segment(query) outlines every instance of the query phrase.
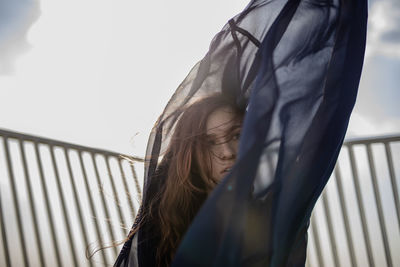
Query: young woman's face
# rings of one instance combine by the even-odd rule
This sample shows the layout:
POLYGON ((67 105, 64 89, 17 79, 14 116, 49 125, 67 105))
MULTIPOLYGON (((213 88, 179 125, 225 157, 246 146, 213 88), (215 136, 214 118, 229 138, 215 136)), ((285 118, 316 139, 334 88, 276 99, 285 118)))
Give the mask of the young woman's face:
POLYGON ((242 123, 242 118, 235 113, 230 107, 221 107, 212 112, 207 119, 206 130, 207 141, 211 154, 211 168, 212 178, 219 181, 228 173, 235 162, 238 150, 238 146, 242 123))

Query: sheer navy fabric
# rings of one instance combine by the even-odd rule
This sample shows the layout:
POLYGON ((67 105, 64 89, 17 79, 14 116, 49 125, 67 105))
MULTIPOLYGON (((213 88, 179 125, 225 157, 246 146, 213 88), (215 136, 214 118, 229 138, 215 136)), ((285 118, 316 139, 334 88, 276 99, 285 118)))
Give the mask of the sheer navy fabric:
MULTIPOLYGON (((332 171, 345 135, 350 115, 355 102, 364 56, 367 14, 367 0, 254 0, 239 14, 230 20, 213 39, 208 53, 190 72, 174 94, 157 122, 149 139, 145 175, 144 204, 151 198, 155 189, 150 178, 156 171, 160 156, 167 146, 177 120, 186 107, 195 101, 214 92, 221 92, 228 97, 234 97, 238 105, 246 109, 238 160, 228 176, 214 190, 200 210, 181 243, 174 260, 172 266, 291 266, 304 265, 305 256, 296 257, 299 249, 304 256, 306 230, 312 210, 332 171)), ((115 265, 130 266, 127 257, 131 244, 127 241, 115 265)), ((141 234, 139 230, 139 259, 140 255, 141 234)))

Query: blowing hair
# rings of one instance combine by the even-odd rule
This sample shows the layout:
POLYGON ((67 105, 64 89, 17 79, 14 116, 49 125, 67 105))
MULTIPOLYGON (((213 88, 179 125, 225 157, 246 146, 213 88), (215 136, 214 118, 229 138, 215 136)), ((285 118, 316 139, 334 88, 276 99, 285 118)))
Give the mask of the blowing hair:
POLYGON ((219 93, 205 98, 194 103, 185 110, 177 122, 174 132, 163 160, 159 166, 166 166, 165 171, 165 177, 162 175, 157 175, 157 179, 165 179, 155 197, 149 200, 149 210, 143 210, 144 213, 149 212, 150 219, 154 220, 159 223, 159 229, 160 239, 157 248, 157 262, 159 266, 169 266, 184 235, 195 216, 209 194, 218 182, 212 176, 211 156, 205 140, 206 132, 207 120, 210 114, 217 109, 223 107, 230 107, 237 115, 241 117, 243 112, 239 110, 231 99, 219 93))
POLYGON ((125 242, 141 229, 148 229, 152 236, 157 235, 155 252, 157 266, 169 266, 183 237, 192 221, 209 194, 218 182, 212 176, 211 155, 206 141, 207 120, 211 113, 221 107, 230 107, 239 119, 243 116, 243 110, 239 109, 232 99, 219 93, 215 93, 196 102, 187 107, 178 119, 167 149, 153 176, 149 178, 147 193, 137 216, 134 227, 129 234, 125 242))

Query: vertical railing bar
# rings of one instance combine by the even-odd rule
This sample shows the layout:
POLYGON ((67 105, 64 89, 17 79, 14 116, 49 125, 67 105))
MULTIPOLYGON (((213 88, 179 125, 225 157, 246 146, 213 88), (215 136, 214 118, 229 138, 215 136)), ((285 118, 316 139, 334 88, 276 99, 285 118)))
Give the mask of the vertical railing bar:
POLYGON ((43 192, 45 200, 46 208, 48 217, 47 217, 51 232, 53 245, 55 250, 56 258, 58 265, 58 266, 62 266, 61 258, 60 257, 57 237, 55 233, 53 218, 54 218, 51 210, 47 187, 44 175, 42 163, 37 142, 34 142, 35 152, 37 160, 40 178, 41 184, 42 189, 43 187, 43 192))
POLYGON ((344 204, 346 203, 344 195, 342 182, 340 170, 339 163, 337 163, 334 171, 335 173, 336 183, 338 190, 339 197, 342 214, 342 216, 345 228, 346 234, 346 238, 349 250, 350 258, 353 267, 357 267, 357 262, 356 262, 354 249, 353 242, 351 234, 350 227, 349 219, 346 205, 344 204))
POLYGON ((333 230, 332 219, 330 211, 330 209, 327 197, 328 192, 329 191, 325 190, 322 196, 323 205, 325 210, 326 220, 327 218, 328 229, 329 237, 331 242, 330 242, 333 255, 335 266, 339 267, 341 265, 340 264, 337 252, 337 246, 335 236, 333 230))
POLYGON ((316 221, 313 214, 313 216, 311 218, 312 221, 311 226, 312 229, 314 242, 317 254, 317 258, 318 264, 319 267, 324 267, 324 262, 322 256, 321 248, 320 246, 319 233, 316 225, 316 221))
POLYGON ((4 217, 2 205, 1 194, 0 195, 0 210, 1 222, 2 240, 5 257, 6 262, 6 266, 11 266, 11 262, 10 258, 8 245, 6 233, 7 232, 6 230, 4 217))
POLYGON ((139 183, 137 174, 136 173, 135 169, 133 165, 134 164, 130 164, 131 169, 135 183, 136 188, 139 200, 140 200, 140 205, 142 201, 142 194, 139 183))
MULTIPOLYGON (((75 202, 74 200, 75 207, 77 210, 80 224, 80 228, 83 236, 85 248, 89 244, 88 242, 87 231, 83 221, 83 218, 81 209, 81 205, 79 205, 80 202, 78 193, 77 192, 75 181, 72 170, 70 159, 67 151, 68 147, 63 147, 65 157, 68 171, 69 174, 70 182, 72 186, 74 197, 75 202)), ((88 260, 90 266, 93 266, 92 261, 88 260)))
POLYGON ((34 204, 34 200, 32 190, 32 182, 29 173, 27 165, 26 157, 23 140, 19 138, 19 145, 21 156, 22 162, 25 178, 26 186, 27 184, 28 193, 30 208, 32 215, 34 229, 36 244, 37 247, 39 252, 39 261, 40 259, 39 265, 41 266, 45 266, 45 262, 43 253, 42 242, 39 232, 38 222, 37 217, 37 213, 36 208, 34 204))
MULTIPOLYGON (((90 193, 90 189, 87 176, 86 169, 83 162, 82 156, 82 152, 80 149, 78 152, 79 160, 84 180, 87 194, 88 195, 90 207, 92 211, 92 213, 94 217, 94 222, 98 239, 100 244, 103 245, 103 241, 102 237, 98 223, 98 219, 96 211, 94 206, 94 202, 92 197, 90 193)), ((104 249, 101 250, 103 260, 104 262, 104 266, 107 266, 107 261, 104 249)))
POLYGON ((49 148, 55 177, 58 193, 59 198, 61 202, 61 205, 63 217, 67 231, 68 240, 69 242, 69 246, 71 251, 74 264, 74 266, 78 266, 78 263, 75 251, 74 244, 74 240, 72 236, 71 225, 70 216, 69 216, 67 208, 66 208, 64 191, 62 189, 58 168, 54 153, 54 146, 50 144, 49 148))
MULTIPOLYGON (((121 174, 124 187, 130 208, 131 221, 132 220, 133 222, 135 210, 133 204, 132 198, 129 191, 126 179, 126 176, 124 171, 122 167, 121 160, 123 159, 119 158, 118 159, 118 163, 121 174)), ((132 164, 130 161, 129 164, 132 164)), ((126 236, 126 233, 125 234, 126 236)))
POLYGON ((21 210, 20 210, 16 187, 14 174, 13 171, 11 158, 9 149, 8 144, 8 139, 9 138, 5 137, 3 138, 4 150, 5 148, 7 166, 9 177, 9 181, 11 185, 11 189, 13 198, 14 207, 17 219, 17 223, 19 234, 19 239, 20 239, 23 256, 24 264, 25 266, 29 266, 29 263, 25 244, 26 244, 25 240, 24 235, 21 216, 21 210))
POLYGON ((393 266, 390 253, 390 247, 389 247, 387 234, 384 216, 382 206, 380 194, 379 190, 379 186, 377 180, 376 171, 370 144, 366 144, 367 149, 367 153, 372 184, 373 184, 373 188, 376 205, 377 209, 379 222, 383 241, 384 244, 386 260, 389 267, 393 266))
MULTIPOLYGON (((118 194, 117 193, 113 177, 112 175, 110 166, 109 161, 109 156, 105 155, 105 158, 107 170, 111 184, 112 189, 114 196, 114 200, 115 200, 117 204, 117 208, 120 221, 119 226, 125 225, 120 205, 121 205, 118 194)), ((122 234, 122 236, 125 236, 125 231, 124 227, 120 227, 122 234)))
POLYGON ((363 233, 365 241, 366 251, 367 249, 367 255, 369 263, 369 266, 374 266, 374 262, 369 235, 368 231, 366 218, 365 213, 360 185, 359 180, 357 168, 354 156, 353 146, 351 144, 348 148, 349 155, 352 173, 353 175, 356 193, 357 201, 360 213, 361 220, 363 233))
POLYGON ((400 228, 400 203, 399 196, 398 187, 395 176, 393 161, 392 156, 391 148, 389 143, 385 143, 385 150, 388 164, 389 172, 392 188, 395 205, 396 209, 398 224, 399 230, 400 228))
MULTIPOLYGON (((100 195, 103 207, 103 211, 105 215, 106 219, 106 223, 108 227, 108 229, 112 242, 116 241, 115 240, 115 237, 111 226, 110 219, 111 219, 109 213, 108 208, 107 208, 104 196, 103 188, 100 177, 99 172, 97 166, 97 164, 95 160, 95 156, 93 152, 90 152, 91 156, 93 165, 94 166, 95 174, 97 181, 98 187, 101 191, 100 190, 100 195)), ((116 246, 113 246, 114 257, 115 256, 118 254, 116 246)))

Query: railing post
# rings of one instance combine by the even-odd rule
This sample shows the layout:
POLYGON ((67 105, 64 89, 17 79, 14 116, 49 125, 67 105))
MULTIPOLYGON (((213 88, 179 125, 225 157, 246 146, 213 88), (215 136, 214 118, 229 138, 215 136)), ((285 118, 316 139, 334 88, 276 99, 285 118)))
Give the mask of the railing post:
POLYGON ((365 214, 364 206, 363 202, 362 193, 360 188, 360 184, 358 174, 357 167, 354 155, 353 146, 349 144, 348 149, 349 155, 351 168, 354 180, 354 183, 355 187, 358 206, 359 209, 362 226, 363 233, 366 247, 368 260, 369 262, 369 266, 374 266, 373 252, 372 252, 370 239, 367 226, 367 222, 365 214))
POLYGON ((59 267, 63 266, 60 256, 60 252, 56 233, 54 226, 53 218, 54 218, 50 205, 49 194, 45 179, 42 163, 42 162, 39 150, 39 144, 35 141, 34 145, 37 162, 39 171, 41 186, 43 188, 43 192, 45 200, 47 214, 48 216, 47 217, 51 232, 52 240, 53 245, 55 249, 57 263, 59 267))
MULTIPOLYGON (((83 237, 85 247, 86 246, 88 246, 89 242, 88 243, 87 231, 83 221, 83 218, 81 209, 81 205, 79 205, 80 200, 79 196, 77 192, 77 188, 72 170, 71 164, 67 149, 66 147, 63 147, 64 152, 64 156, 66 161, 68 171, 71 185, 72 185, 72 188, 74 196, 74 201, 76 209, 77 209, 80 226, 81 233, 83 237)), ((90 267, 91 266, 93 266, 92 261, 89 260, 90 267)))
POLYGON ((367 143, 367 153, 370 172, 371 176, 371 180, 373 185, 373 190, 377 209, 379 222, 385 251, 386 260, 389 267, 392 267, 392 262, 390 252, 390 248, 388 242, 386 227, 383 212, 380 194, 379 191, 379 187, 376 174, 375 165, 373 160, 373 156, 371 150, 371 145, 367 143))
POLYGON ((338 162, 334 170, 336 180, 336 184, 338 189, 338 193, 340 202, 340 205, 342 213, 342 217, 345 229, 346 234, 346 238, 349 250, 350 257, 351 263, 353 267, 357 267, 357 265, 351 233, 349 220, 347 208, 345 202, 346 204, 342 182, 342 179, 339 165, 338 162))
POLYGON ((25 152, 23 141, 22 139, 19 139, 19 145, 21 156, 26 183, 28 191, 29 201, 31 211, 33 219, 34 229, 35 233, 36 245, 38 249, 39 253, 39 261, 40 266, 45 266, 45 262, 41 243, 42 243, 39 232, 38 222, 37 217, 37 213, 33 196, 32 189, 32 183, 28 170, 25 152))

